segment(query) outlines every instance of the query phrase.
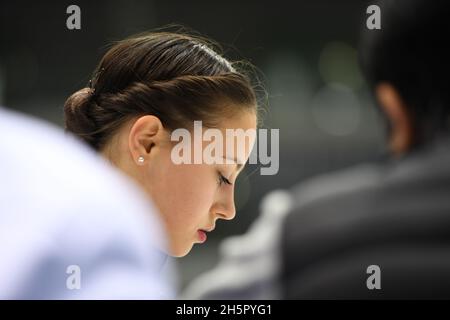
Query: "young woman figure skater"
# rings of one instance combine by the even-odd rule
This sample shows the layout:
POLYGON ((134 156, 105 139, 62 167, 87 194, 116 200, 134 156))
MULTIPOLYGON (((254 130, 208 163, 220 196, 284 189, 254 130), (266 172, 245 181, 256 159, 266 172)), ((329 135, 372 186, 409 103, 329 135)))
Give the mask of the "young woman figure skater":
POLYGON ((88 87, 81 89, 69 97, 65 104, 65 124, 66 130, 81 138, 115 166, 136 181, 143 189, 159 210, 163 222, 166 228, 170 255, 178 257, 186 255, 195 243, 206 241, 206 233, 213 230, 218 219, 230 220, 235 216, 234 185, 237 177, 250 154, 255 139, 248 139, 244 146, 234 146, 243 150, 224 149, 223 157, 227 158, 230 151, 242 158, 223 163, 175 164, 171 156, 175 142, 171 140, 171 134, 175 129, 182 128, 193 131, 194 121, 201 121, 203 127, 218 129, 225 134, 226 129, 255 130, 257 125, 257 104, 254 89, 248 77, 238 70, 237 66, 220 55, 203 39, 179 33, 154 32, 128 38, 113 45, 101 60, 88 87))

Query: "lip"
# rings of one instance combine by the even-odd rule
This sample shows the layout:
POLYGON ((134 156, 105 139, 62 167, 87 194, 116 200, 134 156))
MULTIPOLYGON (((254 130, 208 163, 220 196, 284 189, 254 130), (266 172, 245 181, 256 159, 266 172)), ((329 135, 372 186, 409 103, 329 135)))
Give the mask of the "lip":
POLYGON ((197 233, 199 239, 201 243, 203 243, 207 240, 207 236, 206 232, 208 231, 204 230, 198 230, 197 233))
POLYGON ((201 243, 205 242, 207 239, 207 233, 211 232, 215 229, 215 225, 212 226, 207 228, 199 229, 197 231, 197 235, 201 243))

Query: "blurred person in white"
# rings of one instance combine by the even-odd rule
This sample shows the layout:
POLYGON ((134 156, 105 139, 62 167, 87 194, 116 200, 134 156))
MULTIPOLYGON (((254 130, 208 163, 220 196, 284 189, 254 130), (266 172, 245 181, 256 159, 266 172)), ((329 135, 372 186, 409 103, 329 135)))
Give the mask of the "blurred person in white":
POLYGON ((172 288, 168 281, 164 266, 166 260, 164 235, 161 231, 160 222, 151 203, 143 196, 137 187, 94 153, 71 137, 43 122, 0 108, 0 299, 169 299, 173 297, 172 288), (70 285, 70 278, 78 272, 75 287, 70 285))

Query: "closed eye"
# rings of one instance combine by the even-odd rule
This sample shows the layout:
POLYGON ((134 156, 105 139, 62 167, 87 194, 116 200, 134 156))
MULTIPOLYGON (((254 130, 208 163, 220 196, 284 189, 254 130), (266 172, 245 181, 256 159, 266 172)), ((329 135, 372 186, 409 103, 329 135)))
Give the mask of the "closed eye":
POLYGON ((232 185, 232 183, 220 173, 218 174, 219 176, 219 185, 222 185, 224 183, 230 185, 232 185))

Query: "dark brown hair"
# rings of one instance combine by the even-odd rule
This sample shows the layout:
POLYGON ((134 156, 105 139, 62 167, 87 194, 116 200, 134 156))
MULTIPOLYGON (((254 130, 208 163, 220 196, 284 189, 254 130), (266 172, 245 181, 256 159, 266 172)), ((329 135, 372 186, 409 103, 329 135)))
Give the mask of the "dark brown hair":
POLYGON ((238 71, 235 63, 231 63, 216 52, 211 44, 202 38, 180 33, 164 32, 155 32, 135 36, 118 42, 108 50, 101 60, 88 87, 77 91, 68 98, 64 106, 66 130, 81 138, 98 151, 102 149, 113 134, 127 121, 138 116, 153 115, 159 118, 166 129, 171 130, 182 127, 190 128, 195 120, 201 120, 206 127, 215 127, 223 117, 232 116, 243 110, 256 111, 257 100, 250 79, 245 73, 238 71))

